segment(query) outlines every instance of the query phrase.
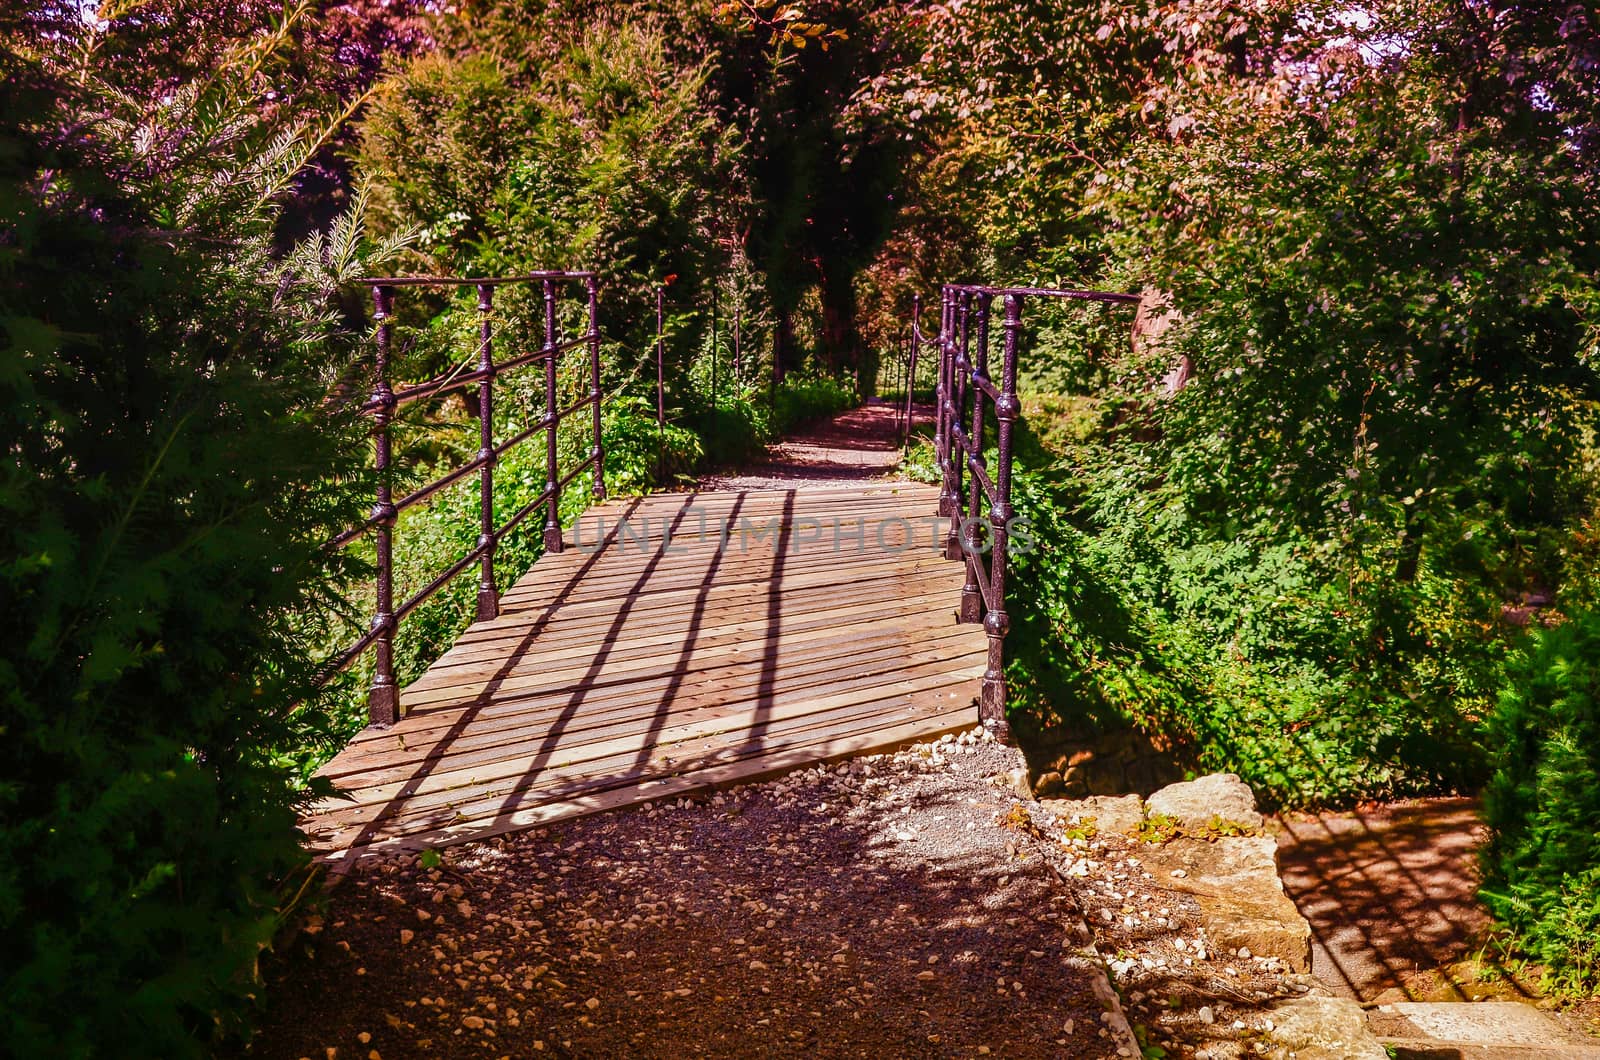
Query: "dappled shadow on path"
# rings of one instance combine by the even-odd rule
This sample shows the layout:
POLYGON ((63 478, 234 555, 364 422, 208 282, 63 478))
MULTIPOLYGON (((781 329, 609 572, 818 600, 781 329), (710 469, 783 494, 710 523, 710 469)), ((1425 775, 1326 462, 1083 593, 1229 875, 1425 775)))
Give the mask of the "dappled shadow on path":
MULTIPOLYGON (((1418 799, 1342 813, 1293 814, 1280 817, 1279 858, 1285 890, 1313 927, 1314 970, 1335 992, 1364 1002, 1410 1000, 1464 1000, 1486 994, 1484 986, 1462 979, 1452 967, 1472 957, 1497 968, 1483 944, 1490 918, 1477 900, 1477 850, 1485 835, 1474 799, 1418 799)), ((1524 994, 1501 968, 1497 993, 1524 994)))
POLYGON ((1109 1055, 1098 965, 1076 952, 1084 940, 1074 887, 1002 823, 1010 797, 983 777, 1006 766, 999 748, 973 753, 965 777, 924 774, 916 763, 884 780, 811 771, 787 784, 744 789, 704 802, 585 818, 483 844, 451 848, 439 869, 423 869, 415 855, 364 863, 333 899, 322 933, 269 968, 271 1009, 251 1055, 271 1060, 325 1054, 462 1057, 555 1055, 573 1057, 970 1056, 982 1051, 1015 1059, 1109 1055))
MULTIPOLYGON (((789 485, 814 484, 843 484, 884 478, 894 473, 900 461, 901 410, 889 402, 873 401, 800 431, 768 447, 766 458, 735 471, 706 475, 699 484, 702 489, 778 488, 789 485)), ((917 405, 914 411, 917 425, 931 424, 934 408, 930 405, 917 405)))

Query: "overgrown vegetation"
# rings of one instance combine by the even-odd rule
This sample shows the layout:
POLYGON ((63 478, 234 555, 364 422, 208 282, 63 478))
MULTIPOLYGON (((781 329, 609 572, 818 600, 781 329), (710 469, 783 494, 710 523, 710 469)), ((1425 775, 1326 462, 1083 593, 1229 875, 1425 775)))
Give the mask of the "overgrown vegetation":
MULTIPOLYGON (((1029 305, 1018 498, 1040 547, 1018 559, 1010 593, 1012 710, 1021 731, 1134 727, 1190 768, 1237 771, 1278 807, 1490 786, 1489 900, 1527 946, 1573 988, 1593 983, 1592 702, 1597 404, 1600 343, 1600 27, 1591 6, 1389 0, 1376 4, 1240 5, 1229 0, 714 3, 707 0, 492 0, 444 10, 423 3, 131 0, 104 6, 31 0, 0 13, 0 301, 7 607, 0 828, 16 854, 0 874, 0 1026, 18 1051, 69 1055, 196 1052, 240 1025, 256 955, 304 880, 292 825, 306 775, 361 721, 360 672, 325 697, 309 696, 309 667, 366 621, 363 546, 333 556, 315 547, 371 503, 360 428, 323 403, 331 385, 361 390, 368 317, 347 283, 365 268, 364 216, 400 271, 469 275, 600 268, 609 485, 613 494, 673 486, 896 382, 911 295, 952 279, 1144 291, 1136 342, 1123 310, 1029 305), (664 419, 656 423, 656 293, 661 291, 664 419)), ((400 591, 423 584, 476 541, 475 500, 468 483, 404 514, 397 537, 400 591)), ((465 298, 419 293, 402 300, 396 378, 431 377, 473 350, 474 308, 465 298)), ((460 401, 414 406, 395 428, 405 481, 421 482, 475 452, 477 424, 460 401)), ((474 587, 463 578, 402 626, 401 680, 423 668, 468 620, 474 587)), ((499 464, 495 505, 504 516, 544 488, 537 443, 499 464)), ((508 290, 494 308, 503 351, 539 341, 538 298, 508 290)), ((507 376, 495 415, 502 438, 540 414, 540 381, 507 376)), ((500 545, 498 577, 506 585, 539 555, 534 522, 500 545)), ((575 516, 590 484, 576 481, 561 510, 575 516)), ((559 441, 574 456, 586 445, 575 421, 559 441)))
POLYGON ((287 755, 334 740, 334 721, 310 691, 312 658, 345 607, 340 593, 357 569, 319 544, 361 510, 351 490, 361 486, 362 435, 346 417, 318 413, 328 385, 353 352, 338 339, 335 287, 360 269, 362 247, 353 217, 286 254, 274 249, 275 202, 318 143, 321 130, 263 117, 253 103, 257 77, 296 30, 293 8, 270 32, 209 53, 204 76, 142 96, 115 74, 120 43, 69 8, 33 5, 5 17, 28 19, 25 51, 10 25, 0 116, 0 319, 6 341, 0 390, 6 460, 0 474, 4 643, 0 664, 0 835, 9 851, 0 872, 0 1035, 16 1056, 195 1056, 240 1027, 255 992, 255 958, 304 894, 306 858, 294 832, 295 810, 315 790, 297 786, 287 755))
POLYGON ((1485 793, 1485 817, 1493 832, 1483 855, 1483 896, 1490 908, 1511 930, 1515 945, 1545 965, 1552 985, 1564 992, 1587 995, 1600 988, 1600 834, 1594 824, 1600 817, 1600 617, 1588 610, 1539 635, 1525 661, 1518 663, 1489 728, 1496 772, 1485 793))
MULTIPOLYGON (((1352 9, 1335 5, 992 3, 976 0, 903 25, 918 57, 860 96, 859 106, 898 114, 919 138, 925 158, 900 227, 862 282, 904 307, 909 289, 960 271, 997 280, 1141 290, 1148 297, 1131 349, 1124 319, 1033 306, 1026 379, 1031 397, 1019 508, 1034 520, 1041 548, 1018 561, 1010 641, 1013 709, 1025 730, 1137 727, 1192 768, 1237 771, 1275 806, 1338 805, 1365 798, 1477 788, 1496 766, 1498 791, 1529 784, 1496 749, 1508 727, 1525 729, 1514 756, 1530 770, 1571 725, 1528 704, 1521 686, 1552 663, 1521 664, 1526 633, 1592 604, 1600 253, 1597 205, 1600 31, 1592 9, 1399 0, 1352 9)), ((1577 886, 1594 850, 1506 840, 1525 853, 1528 889, 1496 905, 1545 954, 1587 976, 1577 886), (1537 908, 1575 918, 1539 943, 1537 908)), ((1501 828, 1540 830, 1497 814, 1501 828)), ((1573 828, 1593 832, 1574 805, 1573 828)))

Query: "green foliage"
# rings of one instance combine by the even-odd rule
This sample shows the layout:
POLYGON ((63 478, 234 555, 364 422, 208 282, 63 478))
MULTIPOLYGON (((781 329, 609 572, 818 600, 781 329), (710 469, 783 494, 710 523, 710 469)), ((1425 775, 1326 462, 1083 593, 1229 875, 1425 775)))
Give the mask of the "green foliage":
POLYGON ((625 396, 612 402, 605 411, 604 437, 606 450, 608 492, 618 495, 643 493, 654 487, 670 485, 699 467, 706 455, 702 437, 690 429, 671 423, 658 428, 654 407, 644 398, 625 396))
MULTIPOLYGON (((1381 614, 1364 617, 1343 582, 1308 540, 1283 540, 1271 526, 1239 526, 1223 539, 1192 519, 1169 491, 1153 490, 1123 467, 1081 463, 1019 476, 1015 494, 1019 512, 1029 517, 1038 548, 1014 558, 1008 669, 1014 719, 1025 733, 1038 733, 1058 725, 1106 731, 1132 724, 1160 739, 1184 765, 1197 770, 1237 772, 1272 805, 1326 804, 1471 785, 1481 774, 1481 758, 1461 714, 1486 704, 1499 679, 1493 633, 1459 637, 1451 652, 1430 651, 1425 666, 1411 653, 1374 653, 1360 623, 1382 623, 1381 614), (1436 671, 1442 690, 1431 693, 1417 678, 1436 671)), ((1425 579, 1413 604, 1421 614, 1442 605, 1425 594, 1449 595, 1454 586, 1425 579)))
POLYGON ((845 382, 828 374, 787 375, 774 394, 772 416, 774 433, 781 435, 814 423, 856 405, 859 399, 852 386, 845 382))
POLYGON ((294 826, 296 808, 316 791, 299 789, 280 749, 331 744, 336 726, 311 686, 313 651, 345 608, 338 592, 356 571, 350 558, 327 555, 320 543, 361 514, 363 431, 320 405, 330 381, 348 362, 331 291, 362 268, 359 226, 350 220, 283 258, 273 255, 274 201, 321 135, 263 121, 248 101, 253 75, 291 36, 294 8, 277 30, 218 53, 202 79, 169 86, 159 103, 106 82, 99 47, 120 30, 39 4, 28 9, 36 19, 17 64, 0 87, 0 431, 8 458, 0 468, 0 593, 6 601, 0 658, 0 922, 0 1033, 9 1052, 26 1056, 197 1056, 240 1027, 256 989, 255 959, 304 892, 306 861, 294 826))
POLYGON ((1600 36, 1590 17, 1562 24, 1518 11, 1485 38, 1461 7, 1427 0, 1371 5, 1360 27, 1330 8, 1244 10, 1219 0, 1128 9, 1058 0, 1016 5, 980 0, 904 24, 914 58, 862 92, 857 104, 899 113, 924 152, 901 229, 872 269, 871 285, 903 321, 907 275, 1142 289, 1153 297, 1131 350, 1125 316, 1107 309, 1028 307, 1019 510, 1033 519, 1041 548, 1017 561, 1008 649, 1015 712, 1022 727, 1135 724, 1194 769, 1233 769, 1276 804, 1320 803, 1473 785, 1484 774, 1480 721, 1492 706, 1518 630, 1502 616, 1530 600, 1582 600, 1593 591, 1586 521, 1596 505, 1591 447, 1600 393, 1593 360, 1600 331, 1600 222, 1592 88, 1578 88, 1573 67, 1600 36))
POLYGON ((1600 614, 1583 611, 1561 625, 1538 633, 1526 659, 1515 665, 1488 727, 1495 771, 1485 792, 1485 818, 1492 831, 1482 856, 1484 900, 1498 919, 1511 929, 1517 947, 1546 965, 1548 979, 1561 991, 1589 995, 1600 987, 1600 805, 1600 614))
POLYGON ((1159 813, 1150 815, 1141 820, 1135 831, 1135 836, 1139 841, 1158 845, 1169 842, 1180 834, 1180 828, 1177 820, 1171 816, 1159 813))
POLYGON ((502 36, 479 42, 488 27, 463 23, 461 51, 418 58, 378 87, 365 116, 358 165, 373 185, 378 216, 391 232, 414 224, 421 232, 412 264, 418 271, 463 275, 510 275, 554 268, 603 270, 602 313, 607 340, 607 387, 625 378, 634 366, 620 351, 653 354, 656 285, 669 281, 665 338, 668 404, 681 407, 691 400, 688 371, 704 328, 710 283, 729 267, 715 243, 741 202, 738 136, 716 120, 707 98, 706 61, 682 62, 669 53, 663 29, 643 21, 564 24, 525 18, 491 23, 502 36))

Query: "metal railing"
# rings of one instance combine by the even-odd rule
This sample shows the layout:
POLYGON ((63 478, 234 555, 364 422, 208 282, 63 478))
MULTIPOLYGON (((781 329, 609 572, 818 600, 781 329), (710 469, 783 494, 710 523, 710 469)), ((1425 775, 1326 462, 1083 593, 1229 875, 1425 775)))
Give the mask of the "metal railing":
POLYGON ((958 621, 983 624, 989 644, 979 703, 980 722, 1002 740, 1010 737, 1005 711, 1004 640, 1010 624, 1005 605, 1008 547, 1016 514, 1011 501, 1015 425, 1022 412, 1017 390, 1017 373, 1025 300, 1043 298, 1137 305, 1139 295, 1110 292, 952 284, 941 288, 939 331, 930 338, 920 330, 921 298, 915 299, 909 359, 913 371, 922 346, 934 346, 938 359, 937 406, 934 447, 942 478, 938 514, 949 519, 942 552, 950 560, 964 560, 965 578, 957 614, 958 621), (990 310, 998 297, 1003 307, 999 381, 991 373, 990 310), (987 522, 979 515, 981 502, 987 502, 987 522), (989 468, 992 437, 993 471, 989 468))
POLYGON ((393 660, 393 639, 401 620, 471 567, 480 565, 476 617, 479 621, 499 615, 499 595, 494 576, 494 558, 501 538, 536 512, 544 512, 543 539, 545 550, 556 553, 564 548, 558 509, 563 490, 583 471, 593 468, 593 499, 605 500, 601 407, 597 275, 589 272, 542 272, 516 276, 488 278, 389 277, 361 280, 373 293, 376 333, 372 394, 360 410, 371 417, 377 499, 370 518, 328 542, 329 549, 341 547, 370 531, 376 535, 376 610, 367 633, 323 668, 323 682, 344 670, 370 648, 374 653, 374 672, 368 699, 371 724, 392 725, 401 714, 393 660), (475 287, 480 322, 475 370, 453 370, 431 380, 395 389, 390 380, 396 289, 408 287, 458 288, 475 287), (394 603, 394 532, 398 514, 477 472, 479 484, 479 535, 476 546, 403 602, 394 603), (475 385, 480 448, 472 459, 396 500, 393 496, 394 469, 391 426, 398 408, 459 391, 475 385), (491 316, 496 288, 511 284, 539 285, 543 298, 543 341, 538 349, 496 363, 493 353, 494 328, 491 316), (545 437, 546 481, 543 491, 499 526, 494 523, 494 467, 507 452, 541 432, 545 437), (539 363, 544 367, 544 415, 537 421, 498 443, 494 437, 494 383, 503 372, 539 363), (556 433, 562 421, 586 408, 592 410, 592 445, 586 458, 561 473, 556 433), (565 408, 557 408, 557 371, 562 354, 579 349, 587 350, 589 387, 587 396, 565 408), (580 284, 586 301, 587 330, 574 338, 561 340, 557 308, 561 288, 580 284))

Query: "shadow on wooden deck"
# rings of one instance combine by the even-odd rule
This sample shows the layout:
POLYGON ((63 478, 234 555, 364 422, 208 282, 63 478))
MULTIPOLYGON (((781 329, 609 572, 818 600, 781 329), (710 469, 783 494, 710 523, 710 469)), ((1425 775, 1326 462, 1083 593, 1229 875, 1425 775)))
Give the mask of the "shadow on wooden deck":
POLYGON ((587 513, 570 533, 567 551, 546 556, 504 597, 499 618, 474 624, 401 698, 407 714, 393 728, 366 730, 322 770, 346 796, 317 806, 303 824, 313 850, 342 868, 368 850, 430 847, 527 828, 545 822, 759 778, 813 763, 880 750, 971 725, 985 655, 982 629, 954 622, 962 568, 939 557, 936 547, 936 489, 903 483, 877 482, 836 486, 661 495, 606 504, 587 513))

